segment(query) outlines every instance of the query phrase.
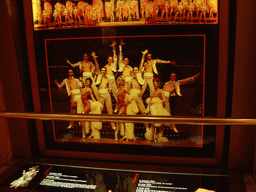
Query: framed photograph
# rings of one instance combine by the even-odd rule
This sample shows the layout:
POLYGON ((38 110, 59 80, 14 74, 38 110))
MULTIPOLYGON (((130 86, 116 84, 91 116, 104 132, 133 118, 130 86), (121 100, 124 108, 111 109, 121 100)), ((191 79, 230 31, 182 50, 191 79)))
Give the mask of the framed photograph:
POLYGON ((49 0, 45 1, 39 0, 32 0, 33 10, 33 21, 35 30, 65 29, 70 28, 102 27, 117 26, 156 25, 164 25, 201 24, 218 24, 218 0, 108 0, 104 1, 100 0, 88 0, 84 1, 70 0, 71 1, 63 0, 49 0))
MULTIPOLYGON (((152 24, 153 18, 148 18, 149 23, 140 24, 143 15, 139 12, 139 19, 126 20, 118 21, 114 12, 114 21, 107 20, 105 11, 101 22, 95 21, 95 25, 65 26, 65 19, 61 19, 61 28, 56 24, 55 29, 52 25, 54 21, 53 17, 49 26, 44 27, 44 21, 40 26, 34 16, 32 42, 29 49, 33 56, 30 62, 35 111, 45 113, 84 114, 88 115, 92 114, 100 116, 105 115, 113 118, 123 115, 133 115, 147 117, 166 116, 175 117, 216 117, 223 105, 217 98, 224 97, 220 93, 219 75, 224 76, 218 72, 224 67, 219 64, 219 28, 217 11, 212 15, 216 20, 209 21, 209 12, 206 11, 206 22, 190 21, 183 20, 174 22, 170 22, 165 19, 161 21, 161 11, 158 10, 156 22, 152 24)), ((217 147, 224 145, 224 131, 222 126, 176 124, 129 123, 109 122, 100 121, 94 122, 73 122, 57 120, 53 121, 37 121, 37 133, 40 153, 43 155, 84 158, 125 161, 171 163, 188 163, 197 164, 201 162, 212 165, 218 165, 222 159, 223 147, 217 147)), ((39 6, 50 3, 53 8, 55 4, 72 2, 74 7, 78 1, 46 1, 39 6)), ((199 3, 209 5, 210 1, 190 2, 183 1, 183 3, 199 3)), ((211 1, 214 6, 218 6, 218 1, 211 1)), ((141 2, 137 2, 141 12, 141 2)), ((90 5, 97 2, 86 2, 90 5)), ((109 2, 103 2, 104 7, 109 2)), ((172 19, 176 13, 172 12, 172 19)), ((186 14, 190 11, 186 10, 186 14)))
MULTIPOLYGON (((46 79, 40 80, 41 84, 40 92, 42 112, 84 114, 99 114, 99 120, 102 113, 112 116, 125 115, 172 116, 188 116, 203 117, 205 113, 213 113, 213 108, 205 109, 205 81, 206 35, 146 35, 144 36, 119 36, 97 37, 62 38, 45 39, 44 44, 46 61, 45 65, 46 79), (88 66, 94 70, 90 72, 86 71, 88 66), (94 83, 96 90, 92 88, 94 83), (152 66, 147 65, 154 62, 152 66), (120 83, 121 78, 124 82, 120 83)), ((174 124, 165 125, 161 124, 104 122, 45 121, 43 126, 44 142, 46 149, 98 153, 110 153, 114 150, 118 153, 165 156, 174 157, 188 155, 198 157, 209 157, 214 154, 214 127, 198 125, 174 124), (172 153, 165 153, 172 148, 172 153)))
MULTIPOLYGON (((124 115, 156 115, 203 116, 204 106, 204 81, 205 35, 190 35, 188 36, 148 36, 81 38, 53 39, 45 39, 45 45, 46 51, 50 106, 52 113, 70 113, 124 115), (191 42, 197 42, 192 48, 197 51, 196 55, 191 54, 191 48, 187 45, 191 42), (158 94, 159 100, 164 103, 159 105, 154 104, 154 94, 158 94), (73 85, 68 81, 72 76, 81 86, 73 85), (107 82, 104 82, 103 70, 106 70, 107 82), (89 86, 85 85, 88 77, 91 81, 89 86), (124 80, 124 86, 119 80, 124 80), (75 98, 78 93, 79 101, 75 98), (147 65, 152 62, 153 66, 147 65), (157 80, 159 85, 155 85, 157 80)), ((161 125, 122 123, 99 123, 65 122, 52 122, 54 141, 70 141, 74 142, 122 144, 145 145, 159 145, 170 146, 203 147, 203 127, 191 125, 161 125), (98 130, 94 130, 95 125, 98 130)))

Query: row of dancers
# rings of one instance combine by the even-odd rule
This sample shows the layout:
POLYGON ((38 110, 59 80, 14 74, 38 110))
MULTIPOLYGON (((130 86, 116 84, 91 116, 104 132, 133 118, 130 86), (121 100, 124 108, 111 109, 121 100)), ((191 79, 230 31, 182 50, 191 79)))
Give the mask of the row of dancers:
POLYGON ((102 0, 93 0, 91 4, 84 1, 79 1, 77 4, 71 1, 68 1, 64 4, 57 2, 54 6, 49 2, 45 1, 42 9, 40 0, 33 0, 33 9, 34 23, 42 25, 43 22, 45 28, 50 27, 52 23, 54 28, 56 25, 63 26, 73 26, 78 24, 81 25, 83 24, 87 26, 96 25, 105 21, 110 21, 110 23, 117 21, 119 22, 126 21, 130 22, 134 20, 138 21, 142 20, 146 23, 156 23, 158 15, 162 15, 160 17, 161 20, 184 22, 182 21, 197 21, 200 23, 202 19, 206 22, 207 18, 214 19, 214 15, 217 11, 214 4, 210 1, 182 0, 181 1, 165 0, 155 0, 151 1, 147 0, 140 0, 140 4, 137 0, 125 0, 127 1, 119 0, 115 1, 115 0, 106 1, 104 4, 102 0))
MULTIPOLYGON (((175 73, 170 73, 170 81, 166 82, 162 89, 160 89, 160 79, 154 78, 154 74, 158 74, 156 63, 176 65, 176 61, 168 61, 152 58, 152 54, 147 52, 149 50, 142 51, 142 58, 139 66, 130 67, 128 57, 123 57, 122 48, 124 44, 120 39, 119 52, 119 57, 116 53, 116 47, 117 43, 114 40, 111 45, 114 55, 107 58, 107 64, 100 69, 97 59, 96 52, 91 53, 94 63, 89 60, 88 54, 84 54, 83 60, 73 64, 68 59, 67 62, 71 67, 79 67, 82 76, 80 79, 74 78, 74 73, 72 69, 68 69, 68 78, 63 80, 60 85, 56 79, 54 82, 61 89, 65 84, 69 97, 70 95, 71 111, 73 114, 75 105, 77 113, 92 114, 100 114, 105 107, 108 114, 116 113, 119 115, 135 115, 139 113, 142 115, 171 115, 169 97, 177 95, 181 96, 180 89, 180 85, 192 82, 199 77, 200 73, 188 78, 178 81, 175 73), (148 86, 150 93, 150 97, 143 102, 142 96, 148 86), (113 95, 116 105, 112 105, 111 94, 113 95), (116 80, 115 73, 122 73, 116 80)), ((161 142, 168 141, 167 137, 163 137, 164 126, 167 126, 176 133, 178 133, 177 127, 173 124, 164 125, 160 124, 149 125, 145 122, 144 126, 146 130, 145 137, 148 140, 153 140, 161 142)), ((115 140, 119 139, 120 130, 124 130, 122 139, 131 140, 135 140, 134 127, 134 123, 117 123, 111 122, 110 124, 115 134, 115 140)), ((91 132, 90 138, 95 138, 100 139, 100 129, 102 129, 102 122, 96 122, 88 123, 82 122, 82 133, 84 139, 89 131, 90 126, 91 132)), ((74 122, 70 122, 69 128, 74 127, 74 122)))

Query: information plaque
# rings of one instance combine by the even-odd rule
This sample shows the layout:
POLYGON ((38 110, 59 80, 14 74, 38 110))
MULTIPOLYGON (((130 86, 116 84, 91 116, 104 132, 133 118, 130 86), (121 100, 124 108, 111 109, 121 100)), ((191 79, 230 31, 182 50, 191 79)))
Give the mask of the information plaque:
POLYGON ((205 189, 217 192, 226 192, 230 191, 228 184, 228 179, 227 175, 201 174, 184 174, 172 173, 150 172, 121 170, 109 169, 103 169, 82 167, 41 164, 26 163, 24 166, 2 184, 2 186, 8 186, 14 180, 21 176, 23 171, 29 169, 29 167, 38 166, 39 170, 37 174, 28 186, 24 187, 16 187, 36 191, 83 191, 114 192, 122 191, 131 192, 144 192, 148 191, 161 192, 173 191, 178 192, 193 192, 199 189, 205 189))

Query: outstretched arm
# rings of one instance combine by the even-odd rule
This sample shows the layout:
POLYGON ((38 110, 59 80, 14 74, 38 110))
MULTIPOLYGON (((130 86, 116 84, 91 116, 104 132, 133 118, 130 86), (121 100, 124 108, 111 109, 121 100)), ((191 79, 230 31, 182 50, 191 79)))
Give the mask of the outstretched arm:
POLYGON ((122 39, 120 39, 120 43, 119 48, 121 47, 121 51, 120 54, 123 59, 122 50, 122 46, 125 45, 125 44, 122 39))
POLYGON ((123 43, 122 39, 120 39, 119 52, 119 67, 118 72, 123 72, 124 67, 123 60, 122 45, 126 44, 124 43, 123 43))
POLYGON ((165 64, 170 64, 175 65, 176 63, 176 61, 168 61, 157 59, 155 59, 156 63, 165 64))
POLYGON ((99 65, 97 59, 98 55, 97 57, 95 52, 91 52, 93 53, 91 55, 94 60, 95 64, 95 71, 96 75, 100 74, 100 70, 99 65))
POLYGON ((78 67, 80 62, 78 62, 74 64, 73 64, 68 60, 66 58, 66 62, 72 67, 78 67))
POLYGON ((117 64, 117 58, 118 60, 116 53, 116 43, 117 45, 116 41, 112 41, 112 44, 110 46, 112 47, 113 51, 113 59, 114 61, 111 65, 111 67, 112 71, 116 72, 117 64))
POLYGON ((54 82, 57 86, 57 87, 61 89, 64 85, 65 84, 64 80, 60 85, 57 80, 54 80, 54 82))
POLYGON ((122 63, 123 58, 123 54, 122 49, 123 43, 120 43, 119 48, 119 63, 122 63))
POLYGON ((197 74, 193 76, 182 80, 178 80, 179 85, 183 85, 188 83, 191 82, 195 81, 200 75, 200 72, 198 73, 197 74))
POLYGON ((145 56, 148 52, 147 48, 145 51, 142 51, 142 57, 141 62, 139 67, 139 71, 143 72, 141 71, 143 71, 143 66, 145 58, 145 56))

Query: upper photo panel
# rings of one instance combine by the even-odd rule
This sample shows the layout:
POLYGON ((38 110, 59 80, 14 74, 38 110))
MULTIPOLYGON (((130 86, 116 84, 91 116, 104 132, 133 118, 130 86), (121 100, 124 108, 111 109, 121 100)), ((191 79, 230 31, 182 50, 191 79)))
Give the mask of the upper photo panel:
POLYGON ((33 16, 34 29, 37 30, 63 29, 74 28, 99 27, 118 26, 149 25, 172 25, 195 24, 218 24, 218 0, 84 0, 86 1, 73 0, 69 1, 65 0, 32 0, 33 16))

